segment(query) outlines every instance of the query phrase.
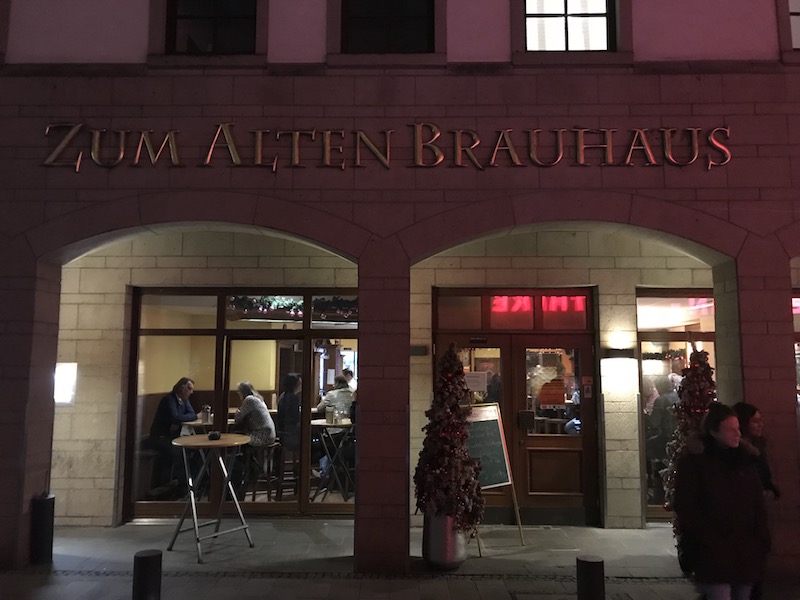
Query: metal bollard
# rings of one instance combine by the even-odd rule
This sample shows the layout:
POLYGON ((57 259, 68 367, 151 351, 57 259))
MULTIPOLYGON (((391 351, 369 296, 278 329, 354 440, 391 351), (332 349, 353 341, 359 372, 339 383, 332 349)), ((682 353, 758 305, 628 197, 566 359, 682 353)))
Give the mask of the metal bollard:
POLYGON ((144 550, 136 553, 134 557, 133 588, 133 600, 161 600, 161 592, 162 554, 160 550, 144 550))
POLYGON ((577 596, 578 600, 605 600, 604 574, 604 562, 600 557, 592 555, 585 555, 576 557, 577 575, 577 596))
POLYGON ((45 493, 32 499, 31 504, 31 524, 30 559, 32 564, 53 563, 54 518, 55 498, 52 494, 45 493))

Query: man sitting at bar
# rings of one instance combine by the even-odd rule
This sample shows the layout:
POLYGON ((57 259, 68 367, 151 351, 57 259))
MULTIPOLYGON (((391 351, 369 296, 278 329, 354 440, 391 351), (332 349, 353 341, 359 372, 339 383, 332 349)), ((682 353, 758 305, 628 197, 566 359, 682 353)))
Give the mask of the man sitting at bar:
MULTIPOLYGON (((326 393, 316 408, 319 415, 324 416, 329 408, 333 410, 335 415, 342 417, 347 417, 350 413, 350 408, 354 400, 354 394, 345 376, 336 376, 334 379, 334 388, 326 393)), ((329 447, 329 451, 333 456, 345 431, 340 428, 329 428, 328 433, 334 445, 333 449, 329 447)), ((326 478, 328 474, 329 462, 327 455, 322 455, 319 460, 320 472, 322 479, 326 478)))
POLYGON ((148 446, 158 451, 157 464, 155 470, 157 480, 153 482, 155 486, 161 486, 169 484, 173 478, 174 473, 179 481, 183 481, 185 477, 182 469, 173 469, 176 459, 176 454, 179 460, 180 452, 172 444, 172 440, 180 435, 183 424, 197 419, 197 415, 188 399, 194 391, 194 381, 187 377, 182 377, 173 387, 171 392, 163 397, 160 401, 151 426, 148 446))

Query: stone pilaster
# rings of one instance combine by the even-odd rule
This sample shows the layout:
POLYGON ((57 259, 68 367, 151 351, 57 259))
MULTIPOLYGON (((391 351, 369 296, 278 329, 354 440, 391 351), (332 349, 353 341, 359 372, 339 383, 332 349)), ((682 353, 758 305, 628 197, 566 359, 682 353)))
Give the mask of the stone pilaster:
POLYGON ((358 424, 358 478, 354 532, 355 568, 358 572, 405 574, 410 570, 409 545, 409 368, 410 282, 408 258, 396 238, 370 240, 359 260, 359 353, 358 424))

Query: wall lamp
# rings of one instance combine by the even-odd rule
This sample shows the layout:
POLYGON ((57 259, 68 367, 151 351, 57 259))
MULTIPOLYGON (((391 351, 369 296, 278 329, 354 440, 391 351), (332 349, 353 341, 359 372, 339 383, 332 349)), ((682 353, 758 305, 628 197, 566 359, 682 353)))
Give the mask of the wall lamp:
POLYGON ((620 358, 635 359, 635 348, 604 348, 602 351, 602 358, 608 359, 615 358, 620 358))

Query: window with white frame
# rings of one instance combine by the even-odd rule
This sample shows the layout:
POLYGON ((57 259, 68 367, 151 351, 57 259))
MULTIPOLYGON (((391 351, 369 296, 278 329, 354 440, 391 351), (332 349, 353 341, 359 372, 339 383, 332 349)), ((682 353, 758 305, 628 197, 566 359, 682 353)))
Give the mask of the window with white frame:
POLYGON ((526 50, 530 52, 601 51, 614 50, 614 32, 615 22, 613 10, 614 4, 613 0, 525 0, 525 28, 526 50))

